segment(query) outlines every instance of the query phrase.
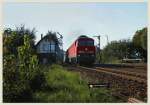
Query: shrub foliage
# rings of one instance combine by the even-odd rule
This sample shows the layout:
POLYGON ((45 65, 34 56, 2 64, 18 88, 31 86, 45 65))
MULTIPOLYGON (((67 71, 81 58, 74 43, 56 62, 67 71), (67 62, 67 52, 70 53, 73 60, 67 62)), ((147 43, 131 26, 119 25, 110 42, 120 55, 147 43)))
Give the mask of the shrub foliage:
POLYGON ((112 91, 105 89, 100 89, 102 88, 96 89, 90 89, 88 86, 88 85, 87 81, 83 80, 83 78, 81 78, 79 74, 68 71, 61 67, 62 66, 56 65, 52 65, 46 73, 45 71, 45 76, 46 82, 45 80, 45 85, 42 90, 35 92, 34 96, 34 100, 37 102, 115 102, 115 101, 117 102, 115 98, 109 93, 112 91))
POLYGON ((16 50, 10 50, 10 48, 10 46, 6 42, 9 40, 14 38, 14 33, 12 32, 8 34, 10 35, 9 36, 5 36, 4 45, 5 51, 4 50, 3 65, 4 65, 3 72, 3 101, 6 102, 28 102, 32 101, 32 95, 33 89, 32 89, 30 84, 34 82, 34 78, 38 75, 38 61, 36 55, 33 54, 33 47, 31 47, 31 40, 29 36, 30 35, 23 35, 23 44, 21 44, 17 46, 11 46, 14 48, 11 48, 12 49, 18 49, 16 50), (4 52, 6 51, 8 51, 8 52, 4 52))

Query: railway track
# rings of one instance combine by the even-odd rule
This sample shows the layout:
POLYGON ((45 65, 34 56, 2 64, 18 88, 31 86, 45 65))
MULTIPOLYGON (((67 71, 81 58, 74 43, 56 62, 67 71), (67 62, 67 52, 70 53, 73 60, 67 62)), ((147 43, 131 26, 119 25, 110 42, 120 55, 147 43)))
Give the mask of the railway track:
POLYGON ((92 68, 85 67, 81 66, 77 67, 83 69, 88 70, 92 70, 93 71, 94 70, 95 71, 104 73, 119 77, 126 79, 131 80, 142 83, 143 81, 143 83, 147 83, 146 74, 142 74, 133 72, 125 71, 118 71, 114 69, 110 69, 106 68, 108 69, 100 67, 92 68))
POLYGON ((119 70, 132 72, 137 73, 137 72, 141 74, 142 72, 142 74, 146 74, 147 72, 147 65, 145 64, 102 64, 98 65, 98 64, 94 66, 96 67, 101 67, 110 69, 111 67, 111 69, 114 68, 116 69, 114 70, 119 70))
POLYGON ((148 76, 144 73, 140 73, 133 71, 120 70, 107 68, 97 67, 95 68, 97 69, 101 69, 106 71, 110 71, 111 72, 121 74, 133 76, 146 79, 147 77, 148 76))
POLYGON ((146 81, 147 79, 147 75, 145 73, 141 73, 130 71, 119 70, 113 69, 108 68, 96 67, 97 71, 101 71, 102 70, 113 74, 114 75, 122 77, 126 79, 129 79, 140 82, 148 82, 146 81))
POLYGON ((145 102, 145 97, 147 100, 147 83, 146 74, 143 73, 143 74, 136 72, 132 72, 119 70, 97 67, 99 68, 91 68, 80 66, 73 66, 75 67, 70 67, 71 70, 79 72, 83 75, 84 75, 89 78, 90 77, 94 79, 89 81, 91 83, 92 83, 96 82, 96 83, 104 83, 106 82, 110 84, 111 89, 114 89, 114 96, 116 96, 127 101, 128 99, 129 98, 134 97, 132 98, 137 98, 145 102), (99 81, 97 82, 95 81, 99 81))

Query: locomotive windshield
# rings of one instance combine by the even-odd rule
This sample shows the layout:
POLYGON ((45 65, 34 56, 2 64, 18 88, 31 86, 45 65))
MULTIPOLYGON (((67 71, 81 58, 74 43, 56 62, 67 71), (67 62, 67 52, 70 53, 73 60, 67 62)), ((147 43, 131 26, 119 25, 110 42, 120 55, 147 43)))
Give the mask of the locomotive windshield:
POLYGON ((79 46, 94 46, 94 41, 90 40, 80 40, 78 43, 79 46))

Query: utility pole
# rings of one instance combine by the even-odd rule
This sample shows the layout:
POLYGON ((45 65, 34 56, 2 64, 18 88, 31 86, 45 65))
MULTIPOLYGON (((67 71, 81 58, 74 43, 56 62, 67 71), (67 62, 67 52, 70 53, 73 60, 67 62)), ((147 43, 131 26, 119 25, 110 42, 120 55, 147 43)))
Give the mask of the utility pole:
POLYGON ((101 53, 100 49, 101 51, 100 46, 100 38, 101 36, 99 34, 98 36, 94 36, 92 37, 97 37, 98 39, 99 52, 99 64, 101 61, 101 53))
POLYGON ((107 44, 109 44, 108 35, 105 35, 107 39, 107 44))

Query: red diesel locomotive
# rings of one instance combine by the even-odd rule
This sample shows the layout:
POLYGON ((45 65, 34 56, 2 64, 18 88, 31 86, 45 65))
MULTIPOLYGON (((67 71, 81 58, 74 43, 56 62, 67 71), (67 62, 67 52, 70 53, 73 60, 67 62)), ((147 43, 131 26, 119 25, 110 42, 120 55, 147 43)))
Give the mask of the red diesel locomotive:
POLYGON ((66 52, 66 62, 72 63, 83 64, 93 64, 95 61, 95 53, 96 55, 95 50, 96 50, 94 45, 94 41, 93 39, 88 37, 84 35, 81 36, 77 38, 79 39, 75 40, 75 41, 68 49, 66 52))

